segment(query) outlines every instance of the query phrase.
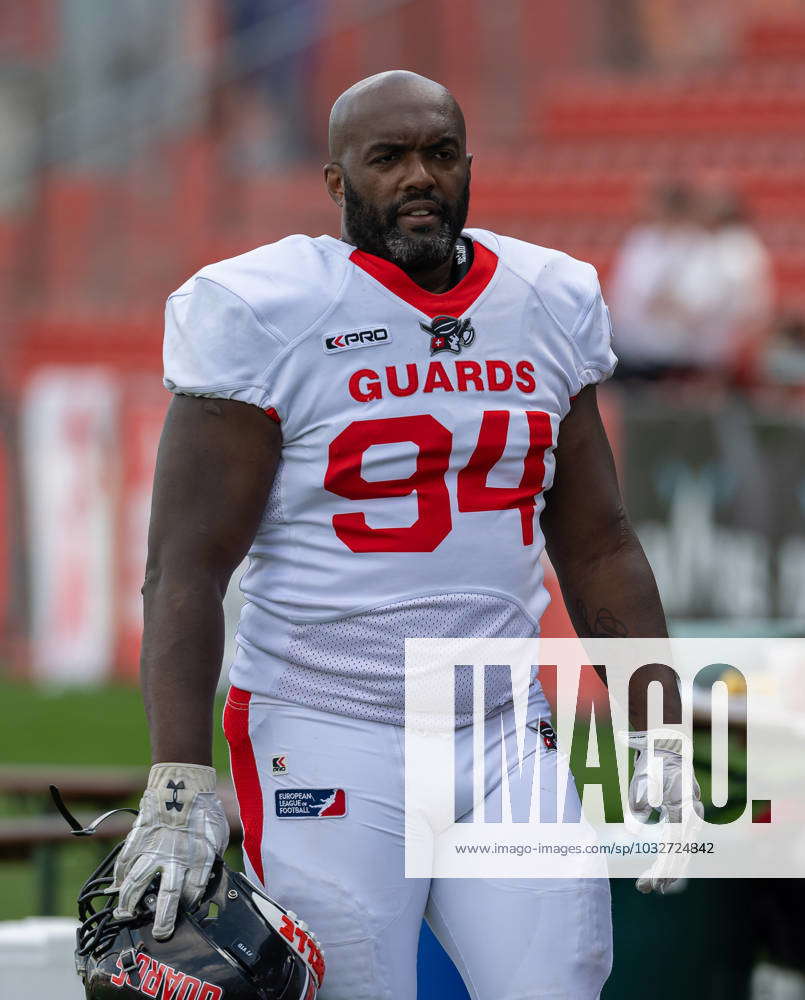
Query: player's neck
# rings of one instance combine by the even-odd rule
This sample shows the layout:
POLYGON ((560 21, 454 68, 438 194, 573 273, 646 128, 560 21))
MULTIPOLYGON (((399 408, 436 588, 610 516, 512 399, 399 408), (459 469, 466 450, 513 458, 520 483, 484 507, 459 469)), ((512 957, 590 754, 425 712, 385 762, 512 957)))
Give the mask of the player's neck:
POLYGON ((446 261, 434 268, 422 269, 403 269, 414 282, 428 292, 439 294, 448 291, 455 283, 453 261, 454 256, 452 252, 446 261))
MULTIPOLYGON (((423 269, 408 268, 397 265, 415 283, 425 290, 431 293, 440 294, 448 291, 461 281, 469 269, 472 262, 472 251, 470 246, 469 259, 466 252, 461 256, 461 263, 458 256, 458 246, 454 245, 453 251, 445 261, 436 266, 423 269)), ((469 242, 465 237, 461 237, 459 241, 465 247, 469 242)), ((341 239, 348 243, 352 241, 342 233, 341 239)))

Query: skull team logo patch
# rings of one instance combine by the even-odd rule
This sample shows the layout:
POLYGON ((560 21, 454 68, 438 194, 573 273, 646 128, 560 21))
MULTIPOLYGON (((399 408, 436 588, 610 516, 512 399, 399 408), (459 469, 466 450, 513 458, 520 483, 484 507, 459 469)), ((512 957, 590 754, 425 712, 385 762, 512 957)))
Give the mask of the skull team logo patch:
POLYGON ((345 790, 340 788, 331 788, 327 789, 284 789, 275 791, 275 809, 278 818, 310 818, 343 817, 347 811, 345 790))
POLYGON ((440 352, 447 351, 457 354, 464 348, 469 347, 475 339, 475 332, 470 318, 460 319, 445 315, 441 315, 434 318, 429 325, 420 321, 420 328, 431 337, 430 354, 433 355, 440 352))

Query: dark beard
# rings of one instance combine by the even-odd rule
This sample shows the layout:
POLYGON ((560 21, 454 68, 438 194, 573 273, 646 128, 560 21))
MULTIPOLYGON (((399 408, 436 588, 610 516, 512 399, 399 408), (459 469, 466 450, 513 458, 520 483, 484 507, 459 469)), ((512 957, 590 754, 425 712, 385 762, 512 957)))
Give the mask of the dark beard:
POLYGON ((457 201, 451 204, 431 193, 424 196, 437 205, 441 213, 441 224, 437 231, 427 236, 413 237, 403 232, 397 222, 398 213, 405 204, 416 199, 411 196, 402 199, 384 211, 378 210, 360 196, 345 174, 344 178, 345 216, 345 228, 351 240, 358 248, 388 260, 407 271, 426 270, 440 265, 452 255, 456 241, 466 222, 469 204, 469 175, 457 201))

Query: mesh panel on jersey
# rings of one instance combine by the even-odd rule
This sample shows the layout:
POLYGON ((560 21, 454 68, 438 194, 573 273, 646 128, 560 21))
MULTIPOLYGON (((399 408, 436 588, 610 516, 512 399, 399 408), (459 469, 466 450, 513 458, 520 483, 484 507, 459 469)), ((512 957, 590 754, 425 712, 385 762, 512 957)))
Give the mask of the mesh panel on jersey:
POLYGON ((282 461, 279 462, 274 479, 263 513, 261 521, 261 527, 273 523, 280 523, 285 520, 282 499, 281 483, 282 475, 282 461))
MULTIPOLYGON (((480 638, 522 638, 536 635, 533 624, 517 605, 496 596, 473 593, 459 593, 430 596, 399 602, 332 622, 298 625, 290 637, 286 668, 272 693, 277 697, 323 711, 369 720, 402 725, 404 720, 404 639, 413 637, 480 638)), ((468 679, 456 692, 456 725, 467 725, 472 719, 472 682, 468 679)), ((487 690, 486 711, 496 708, 509 701, 509 688, 502 683, 499 690, 487 690)))

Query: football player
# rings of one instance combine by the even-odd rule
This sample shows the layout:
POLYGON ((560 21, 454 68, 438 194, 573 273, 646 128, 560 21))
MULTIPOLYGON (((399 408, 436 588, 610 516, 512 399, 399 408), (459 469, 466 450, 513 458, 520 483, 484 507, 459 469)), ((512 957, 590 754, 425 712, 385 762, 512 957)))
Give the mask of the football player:
MULTIPOLYGON (((666 624, 652 573, 625 513, 596 402, 596 388, 615 368, 608 314, 593 267, 559 252, 466 225, 471 169, 462 111, 445 87, 412 73, 394 70, 357 83, 336 100, 330 120, 326 191, 342 212, 340 238, 295 235, 200 270, 168 298, 164 349, 165 385, 174 393, 158 453, 146 578, 142 678, 155 764, 137 824, 116 866, 120 913, 130 912, 156 871, 163 872, 153 935, 169 936, 178 900, 197 897, 227 836, 211 765, 212 707, 224 649, 222 599, 231 575, 247 553, 249 562, 224 724, 242 819, 246 873, 315 925, 328 958, 323 1000, 414 1000, 418 935, 424 914, 477 1000, 597 997, 611 966, 610 899, 606 879, 405 879, 403 869, 403 640, 409 636, 535 637, 547 602, 539 556, 547 548, 580 635, 665 636, 666 624)), ((529 711, 546 720, 550 714, 540 688, 533 686, 529 711)), ((675 688, 666 699, 666 724, 679 723, 675 688)), ((486 708, 503 713, 511 693, 502 687, 486 708)), ((460 726, 471 719, 471 704, 457 705, 460 726)))

